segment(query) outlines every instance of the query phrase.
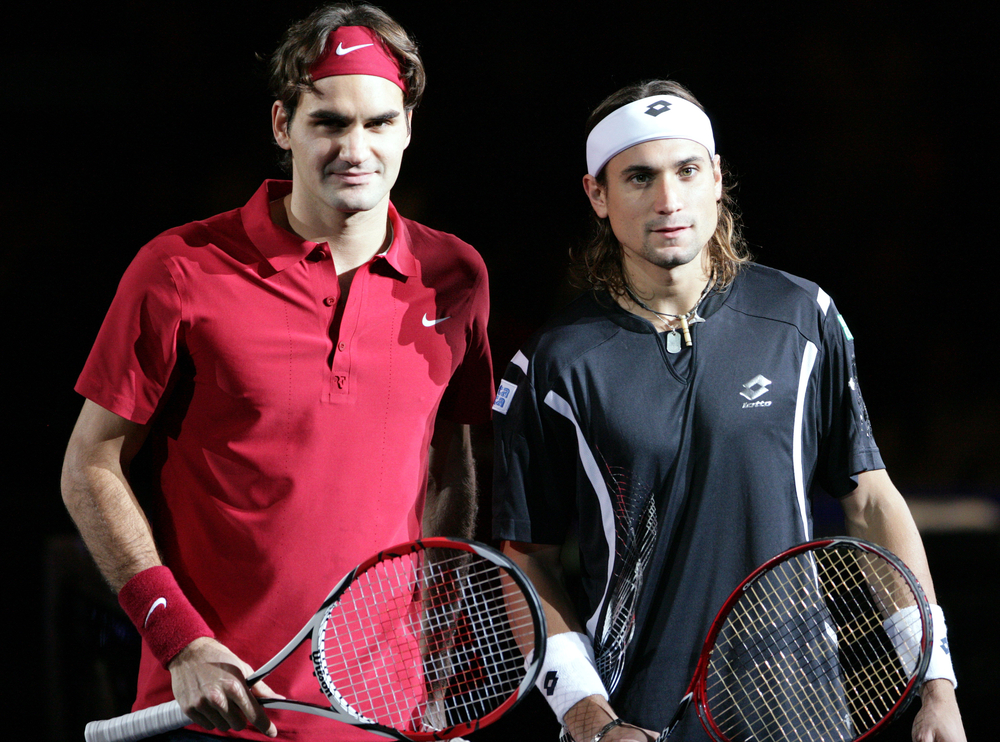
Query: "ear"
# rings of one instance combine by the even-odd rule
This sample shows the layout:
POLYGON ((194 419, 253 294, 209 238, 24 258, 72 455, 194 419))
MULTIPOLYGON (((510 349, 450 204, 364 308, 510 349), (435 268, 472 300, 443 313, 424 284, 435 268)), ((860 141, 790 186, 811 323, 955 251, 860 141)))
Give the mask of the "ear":
POLYGON ((607 218, 608 212, 606 201, 606 190, 597 180, 597 179, 588 173, 583 178, 583 186, 586 193, 595 212, 599 218, 607 218))
POLYGON ((412 119, 413 109, 405 111, 406 119, 407 132, 406 141, 404 145, 404 150, 408 147, 411 141, 412 133, 412 119))
POLYGON ((716 154, 713 158, 713 173, 715 184, 715 190, 716 200, 720 201, 722 197, 722 184, 721 161, 720 155, 716 154))
POLYGON ((282 101, 278 100, 273 102, 271 114, 273 135, 278 146, 285 150, 290 150, 290 139, 288 133, 288 128, 289 122, 286 109, 282 101))

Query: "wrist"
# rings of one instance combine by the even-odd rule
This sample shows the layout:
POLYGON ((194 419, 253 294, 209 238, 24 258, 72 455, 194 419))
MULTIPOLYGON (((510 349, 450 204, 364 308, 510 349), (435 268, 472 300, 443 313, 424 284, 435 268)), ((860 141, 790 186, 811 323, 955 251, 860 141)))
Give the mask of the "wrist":
POLYGON ((146 645, 164 668, 184 649, 197 639, 202 637, 213 638, 214 634, 183 593, 168 567, 156 566, 142 571, 131 578, 122 588, 118 596, 120 604, 135 626, 146 645))
POLYGON ((920 694, 923 703, 930 701, 941 701, 954 700, 956 696, 955 688, 950 680, 946 678, 926 680, 921 689, 920 694))
MULTIPOLYGON (((536 685, 560 722, 565 723, 564 718, 569 710, 582 700, 595 695, 606 702, 608 695, 596 669, 591 640, 586 635, 578 632, 564 632, 548 637, 546 652, 536 685)), ((609 720, 605 719, 597 729, 609 720)))
MULTIPOLYGON (((933 645, 929 662, 925 676, 925 681, 921 693, 934 681, 940 679, 945 681, 952 686, 952 691, 958 686, 952 663, 947 635, 947 628, 943 612, 939 605, 931 604, 931 608, 933 631, 933 645)), ((934 685, 942 685, 940 682, 934 685)))
POLYGON ((883 622, 883 626, 907 675, 911 675, 917 671, 917 664, 923 648, 922 641, 929 627, 933 643, 928 647, 929 656, 923 678, 924 686, 932 681, 940 679, 948 681, 953 687, 957 687, 957 682, 951 660, 946 625, 942 609, 938 605, 930 604, 931 627, 922 626, 921 613, 916 606, 907 606, 899 610, 883 622))
MULTIPOLYGON (((599 735, 603 736, 622 723, 608 702, 602 695, 592 695, 577 702, 566 712, 563 721, 564 729, 575 742, 592 742, 599 735)), ((566 739, 565 735, 560 739, 566 739)))

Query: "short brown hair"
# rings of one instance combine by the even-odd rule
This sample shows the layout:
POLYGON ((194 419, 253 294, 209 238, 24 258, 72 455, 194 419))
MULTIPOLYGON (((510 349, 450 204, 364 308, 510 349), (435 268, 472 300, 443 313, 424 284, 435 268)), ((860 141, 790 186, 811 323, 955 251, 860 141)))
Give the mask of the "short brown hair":
MULTIPOLYGON (((600 218, 591 210, 593 221, 591 238, 587 243, 570 249, 572 281, 582 287, 602 289, 616 297, 625 294, 626 285, 622 246, 614 234, 608 218, 600 218)), ((740 221, 735 202, 729 194, 727 184, 728 174, 723 168, 723 182, 722 197, 718 204, 718 225, 708 245, 709 254, 717 288, 724 288, 732 282, 742 265, 751 260, 740 226, 740 221)), ((656 95, 670 95, 685 99, 703 108, 697 100, 682 84, 669 80, 650 80, 628 86, 614 93, 599 104, 588 119, 586 127, 587 135, 609 114, 629 103, 656 95)), ((604 187, 607 183, 606 168, 597 174, 597 180, 604 187)))
MULTIPOLYGON (((291 25, 269 61, 269 89, 274 98, 282 102, 289 122, 293 119, 301 94, 306 91, 315 92, 316 88, 309 71, 312 66, 323 53, 330 33, 342 26, 364 26, 376 33, 399 62, 401 75, 405 83, 404 108, 410 112, 418 106, 426 84, 426 74, 416 43, 402 27, 382 10, 369 4, 355 4, 339 2, 320 6, 306 18, 291 25)), ((290 165, 291 154, 284 151, 285 165, 290 165)))

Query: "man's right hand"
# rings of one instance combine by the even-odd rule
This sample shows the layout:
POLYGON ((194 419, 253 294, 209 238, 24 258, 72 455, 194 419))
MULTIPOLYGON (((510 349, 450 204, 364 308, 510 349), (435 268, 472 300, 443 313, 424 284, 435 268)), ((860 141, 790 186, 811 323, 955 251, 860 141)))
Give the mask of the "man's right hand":
MULTIPOLYGON (((563 721, 570 734, 576 742, 589 742, 611 721, 617 718, 617 714, 611 708, 607 700, 597 694, 583 699, 575 704, 566 712, 563 721)), ((627 723, 623 723, 611 729, 601 738, 601 742, 653 742, 659 737, 659 733, 648 730, 627 723)))
POLYGON ((246 728, 247 721, 270 738, 278 733, 257 698, 282 698, 260 680, 250 689, 245 680, 253 672, 251 668, 223 645, 214 639, 203 636, 185 647, 169 664, 174 696, 184 712, 195 723, 208 730, 215 729, 224 732, 230 730, 238 731, 246 728))

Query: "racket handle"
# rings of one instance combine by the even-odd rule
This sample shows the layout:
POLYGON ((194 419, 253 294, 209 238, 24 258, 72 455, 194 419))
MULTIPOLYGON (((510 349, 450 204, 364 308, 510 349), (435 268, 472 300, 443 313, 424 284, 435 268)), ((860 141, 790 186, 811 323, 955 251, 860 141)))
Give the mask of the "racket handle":
POLYGON ((187 726, 193 722, 183 712, 176 700, 107 720, 90 722, 85 726, 85 742, 131 742, 187 726))

